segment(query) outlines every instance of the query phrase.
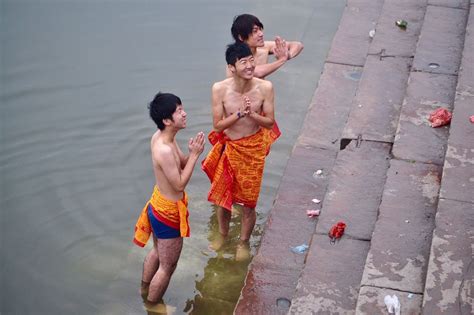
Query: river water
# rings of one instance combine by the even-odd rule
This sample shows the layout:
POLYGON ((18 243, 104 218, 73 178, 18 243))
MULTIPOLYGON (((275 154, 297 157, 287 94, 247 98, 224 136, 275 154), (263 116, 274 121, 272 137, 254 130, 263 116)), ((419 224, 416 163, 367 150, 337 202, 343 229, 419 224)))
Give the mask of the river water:
MULTIPOLYGON (((146 105, 159 90, 172 92, 180 96, 188 116, 188 127, 178 134, 178 141, 186 153, 186 140, 199 131, 209 132, 211 128, 210 89, 213 82, 223 79, 225 71, 224 49, 231 40, 230 27, 233 16, 246 12, 256 14, 265 25, 265 38, 270 39, 277 35, 304 42, 304 52, 268 78, 275 84, 276 115, 282 134, 268 158, 258 207, 258 222, 251 241, 252 254, 256 251, 266 218, 320 75, 325 58, 345 4, 343 0, 192 1, 18 0, 4 0, 0 2, 1 62, 1 124, 0 128, 1 214, 1 314, 145 314, 142 299, 138 293, 143 260, 149 247, 144 250, 132 244, 134 222, 152 191, 153 180, 148 140, 156 128, 148 116, 146 105)), ((191 236, 185 243, 178 266, 163 301, 177 314, 231 314, 239 295, 249 263, 235 262, 235 245, 239 228, 238 217, 233 219, 231 240, 218 255, 206 249, 216 230, 216 218, 206 196, 210 184, 201 169, 196 169, 189 185, 191 236)))

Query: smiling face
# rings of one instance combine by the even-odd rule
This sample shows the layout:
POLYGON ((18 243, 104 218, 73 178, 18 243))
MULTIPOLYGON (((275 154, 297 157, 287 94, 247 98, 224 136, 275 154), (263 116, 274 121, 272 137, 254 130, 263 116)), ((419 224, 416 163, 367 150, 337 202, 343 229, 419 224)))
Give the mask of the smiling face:
POLYGON ((264 46, 264 35, 263 30, 260 26, 254 25, 251 33, 248 37, 244 42, 251 48, 262 47, 264 46))
POLYGON ((186 128, 186 117, 187 115, 182 105, 178 104, 175 111, 172 115, 172 119, 168 119, 169 124, 177 129, 182 129, 186 128))
POLYGON ((231 68, 231 72, 238 77, 249 80, 253 78, 254 74, 255 66, 255 60, 253 56, 254 55, 249 55, 249 56, 238 59, 235 63, 235 65, 229 65, 231 68))

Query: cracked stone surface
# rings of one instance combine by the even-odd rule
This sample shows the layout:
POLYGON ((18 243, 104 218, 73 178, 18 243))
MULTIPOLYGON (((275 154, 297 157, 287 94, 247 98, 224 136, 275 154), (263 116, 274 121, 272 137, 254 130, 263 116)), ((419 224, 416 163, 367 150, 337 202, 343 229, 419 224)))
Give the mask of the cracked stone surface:
POLYGON ((434 228, 434 219, 436 211, 440 181, 441 167, 434 165, 392 160, 388 173, 378 217, 372 238, 371 247, 367 259, 362 281, 362 285, 396 289, 409 292, 422 293, 429 255, 432 232, 434 228))
POLYGON ((386 306, 384 302, 384 298, 387 294, 391 296, 396 295, 401 305, 401 314, 406 315, 417 315, 421 313, 422 297, 423 295, 409 292, 402 292, 394 290, 367 286, 363 286, 360 290, 359 299, 357 305, 356 314, 360 315, 365 314, 369 315, 378 314, 389 314, 386 306))
POLYGON ((438 108, 442 107, 452 111, 455 96, 456 80, 455 76, 440 74, 435 74, 419 72, 412 72, 408 81, 407 92, 403 103, 398 127, 393 148, 393 155, 399 159, 412 160, 420 162, 431 163, 443 165, 449 133, 449 126, 445 126, 436 128, 432 128, 428 119, 431 113, 438 108))
POLYGON ((381 58, 378 56, 368 56, 367 59, 357 93, 354 99, 348 121, 343 132, 342 138, 351 139, 356 139, 359 134, 363 135, 361 139, 368 140, 386 142, 393 142, 398 123, 400 113, 400 109, 404 98, 409 72, 409 68, 412 61, 410 58, 381 58))
POLYGON ((354 314, 363 268, 363 263, 369 247, 369 243, 365 241, 354 240, 344 236, 335 245, 331 245, 327 235, 315 235, 312 242, 311 248, 308 254, 306 266, 300 278, 290 310, 289 314, 354 314))
POLYGON ((436 216, 436 228, 434 232, 424 294, 423 313, 427 315, 448 314, 472 314, 474 302, 473 294, 474 282, 474 267, 473 263, 474 239, 474 204, 470 203, 441 199, 439 203, 438 212, 436 216))
POLYGON ((374 142, 362 141, 359 148, 356 147, 356 142, 354 139, 344 150, 339 152, 336 162, 332 171, 332 175, 324 201, 319 221, 316 228, 316 234, 327 234, 332 225, 341 220, 347 224, 345 234, 351 237, 359 239, 370 240, 377 216, 377 211, 379 206, 386 177, 386 173, 389 166, 390 148, 389 144, 374 142))

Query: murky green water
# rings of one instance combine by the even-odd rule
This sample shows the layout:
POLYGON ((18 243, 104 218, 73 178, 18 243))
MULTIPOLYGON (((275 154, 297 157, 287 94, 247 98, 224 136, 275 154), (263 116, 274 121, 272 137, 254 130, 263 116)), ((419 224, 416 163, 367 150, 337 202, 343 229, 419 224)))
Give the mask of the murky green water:
MULTIPOLYGON (((225 45, 231 41, 230 27, 233 16, 246 12, 258 15, 264 24, 267 40, 277 35, 305 42, 305 52, 269 78, 274 84, 276 93, 276 116, 283 134, 268 157, 258 211, 258 223, 250 245, 255 253, 267 214, 270 209, 288 158, 302 123, 345 2, 341 0, 190 1, 3 0, 0 4, 1 60, 1 124, 0 128, 1 214, 1 296, 0 313, 5 314, 144 314, 143 303, 138 293, 143 259, 147 251, 132 245, 134 222, 152 190, 153 181, 148 141, 155 128, 147 115, 146 105, 158 90, 174 92, 181 97, 188 115, 188 128, 178 135, 184 148, 187 139, 199 131, 209 132, 211 127, 210 100, 210 84, 223 78, 225 45)), ((207 246, 216 228, 216 220, 206 196, 209 183, 204 173, 197 169, 189 185, 191 237, 186 240, 180 261, 164 299, 176 314, 231 314, 246 275, 247 263, 235 262, 235 247, 239 226, 237 217, 232 224, 233 237, 219 255, 208 251, 207 246)))

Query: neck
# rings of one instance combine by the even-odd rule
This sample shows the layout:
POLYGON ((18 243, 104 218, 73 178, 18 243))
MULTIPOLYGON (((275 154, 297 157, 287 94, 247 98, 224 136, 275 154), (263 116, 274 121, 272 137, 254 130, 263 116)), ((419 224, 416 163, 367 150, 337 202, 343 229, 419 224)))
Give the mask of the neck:
POLYGON ((251 50, 253 56, 256 56, 257 48, 258 47, 250 47, 250 51, 251 50))
POLYGON ((234 76, 234 87, 235 91, 240 93, 243 94, 251 89, 252 82, 251 78, 250 80, 241 78, 236 76, 234 76))
POLYGON ((168 126, 168 127, 161 131, 161 137, 164 143, 172 143, 174 140, 177 133, 177 130, 175 130, 168 126))

